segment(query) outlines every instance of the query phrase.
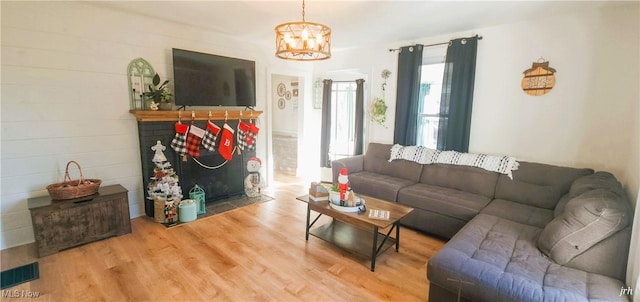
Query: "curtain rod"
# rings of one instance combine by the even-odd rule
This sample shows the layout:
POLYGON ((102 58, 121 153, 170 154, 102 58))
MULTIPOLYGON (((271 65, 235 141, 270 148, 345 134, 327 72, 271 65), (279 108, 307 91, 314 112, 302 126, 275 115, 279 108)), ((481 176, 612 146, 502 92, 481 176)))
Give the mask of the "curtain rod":
MULTIPOLYGON (((436 43, 427 45, 423 45, 423 47, 429 47, 443 45, 450 44, 453 39, 447 42, 436 43)), ((476 38, 479 40, 482 40, 482 36, 476 35, 471 37, 465 38, 461 38, 463 39, 476 38)), ((399 48, 397 49, 389 49, 390 52, 398 51, 399 49, 399 48)))

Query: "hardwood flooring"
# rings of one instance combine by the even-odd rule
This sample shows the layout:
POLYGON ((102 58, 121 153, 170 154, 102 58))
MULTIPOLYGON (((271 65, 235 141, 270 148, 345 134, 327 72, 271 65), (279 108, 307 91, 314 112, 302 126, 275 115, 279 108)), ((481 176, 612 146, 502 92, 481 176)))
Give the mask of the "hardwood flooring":
POLYGON ((283 176, 264 192, 276 200, 251 205, 168 229, 146 217, 132 219, 132 233, 92 243, 38 259, 33 244, 0 251, 2 270, 39 260, 40 279, 8 289, 39 294, 39 301, 425 301, 428 297, 428 282, 426 278, 426 264, 428 259, 444 245, 444 241, 402 227, 400 253, 390 249, 378 257, 375 273, 369 270, 369 260, 344 251, 313 236, 305 241, 306 204, 294 198, 306 192, 308 184, 296 182, 295 178, 283 176))

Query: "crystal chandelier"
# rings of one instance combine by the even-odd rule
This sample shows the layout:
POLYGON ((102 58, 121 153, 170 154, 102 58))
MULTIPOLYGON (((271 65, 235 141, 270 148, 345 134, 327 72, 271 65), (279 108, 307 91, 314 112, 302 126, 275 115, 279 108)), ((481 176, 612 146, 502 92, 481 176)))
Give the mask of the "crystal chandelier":
POLYGON ((305 61, 324 60, 331 57, 331 53, 330 49, 331 43, 331 30, 328 26, 317 23, 305 21, 305 2, 303 0, 302 5, 302 22, 288 22, 275 26, 276 38, 276 56, 283 59, 292 60, 305 61))

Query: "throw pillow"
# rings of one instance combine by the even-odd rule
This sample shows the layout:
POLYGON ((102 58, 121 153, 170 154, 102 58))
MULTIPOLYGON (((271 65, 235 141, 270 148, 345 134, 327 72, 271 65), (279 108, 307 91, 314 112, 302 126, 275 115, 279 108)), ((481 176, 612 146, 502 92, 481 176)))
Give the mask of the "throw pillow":
POLYGON ((626 197, 620 195, 613 190, 605 189, 595 189, 583 193, 568 201, 562 214, 551 221, 540 234, 538 241, 538 248, 546 255, 560 265, 564 265, 596 244, 609 237, 629 224, 631 213, 626 197))

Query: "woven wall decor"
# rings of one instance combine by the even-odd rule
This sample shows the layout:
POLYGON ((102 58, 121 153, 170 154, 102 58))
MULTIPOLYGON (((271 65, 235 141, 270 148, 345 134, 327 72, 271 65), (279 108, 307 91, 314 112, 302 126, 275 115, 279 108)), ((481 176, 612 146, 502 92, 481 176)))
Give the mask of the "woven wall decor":
POLYGON ((543 95, 549 92, 555 86, 555 78, 554 73, 557 71, 553 68, 549 67, 549 62, 544 60, 542 57, 536 62, 532 62, 532 67, 524 71, 524 76, 522 80, 521 86, 524 92, 530 95, 535 96, 543 95))

